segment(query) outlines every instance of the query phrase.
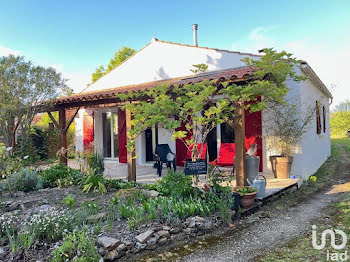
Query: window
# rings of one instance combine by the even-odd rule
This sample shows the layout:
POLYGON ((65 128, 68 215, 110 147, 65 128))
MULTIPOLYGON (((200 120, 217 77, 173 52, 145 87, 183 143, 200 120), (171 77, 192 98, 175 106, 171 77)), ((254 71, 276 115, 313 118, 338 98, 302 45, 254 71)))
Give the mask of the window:
POLYGON ((118 133, 118 118, 116 113, 110 112, 106 112, 108 113, 102 113, 103 136, 103 147, 104 157, 109 158, 116 158, 119 156, 118 133))
POLYGON ((325 134, 326 130, 326 111, 325 106, 321 107, 323 108, 322 112, 323 110, 323 131, 325 134))
POLYGON ((220 127, 221 129, 221 143, 235 143, 235 137, 234 130, 231 126, 226 123, 222 123, 220 127))
POLYGON ((321 122, 320 109, 320 105, 318 101, 316 101, 316 128, 317 134, 320 134, 321 132, 321 122))

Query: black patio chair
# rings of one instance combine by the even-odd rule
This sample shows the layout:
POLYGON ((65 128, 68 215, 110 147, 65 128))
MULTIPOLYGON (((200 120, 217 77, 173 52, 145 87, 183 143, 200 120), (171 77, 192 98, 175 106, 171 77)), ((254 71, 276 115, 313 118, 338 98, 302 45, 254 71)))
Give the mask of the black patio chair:
POLYGON ((166 164, 167 168, 171 168, 171 164, 173 167, 174 171, 176 171, 176 156, 171 150, 168 144, 158 144, 156 147, 155 151, 155 155, 154 153, 156 160, 155 166, 157 169, 157 174, 161 177, 163 164, 166 164), (173 155, 173 159, 171 160, 168 159, 169 154, 171 154, 173 155))

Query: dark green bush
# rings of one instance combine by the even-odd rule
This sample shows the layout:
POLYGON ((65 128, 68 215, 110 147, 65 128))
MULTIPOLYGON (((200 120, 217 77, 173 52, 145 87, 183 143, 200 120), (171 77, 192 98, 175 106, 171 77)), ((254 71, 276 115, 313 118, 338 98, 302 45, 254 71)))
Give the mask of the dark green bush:
POLYGON ((46 170, 42 171, 43 185, 45 187, 55 187, 59 186, 62 187, 72 185, 81 185, 84 179, 84 176, 79 170, 73 169, 62 164, 58 164, 51 167, 46 170))
POLYGON ((9 176, 6 182, 6 186, 5 187, 9 192, 13 192, 20 191, 27 192, 42 188, 41 187, 41 182, 37 172, 31 169, 27 168, 26 168, 14 173, 9 176))
POLYGON ((109 188, 114 188, 119 190, 120 189, 127 189, 132 188, 137 186, 137 183, 133 181, 129 182, 123 181, 125 180, 117 179, 107 179, 106 182, 106 186, 109 188))
POLYGON ((187 176, 182 173, 169 170, 167 174, 161 179, 156 182, 155 187, 158 192, 165 196, 171 196, 176 198, 178 197, 187 198, 193 195, 193 190, 191 176, 187 176))

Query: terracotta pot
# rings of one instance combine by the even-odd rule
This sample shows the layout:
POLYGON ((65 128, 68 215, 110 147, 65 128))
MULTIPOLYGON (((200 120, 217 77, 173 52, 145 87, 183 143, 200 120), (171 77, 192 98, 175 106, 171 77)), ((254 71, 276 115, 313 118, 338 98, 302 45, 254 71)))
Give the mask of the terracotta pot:
POLYGON ((254 193, 249 193, 242 195, 240 193, 239 202, 241 207, 245 209, 247 209, 251 207, 254 203, 254 201, 256 197, 257 192, 252 192, 254 193))
POLYGON ((294 157, 290 157, 274 156, 270 156, 270 159, 273 173, 275 178, 282 179, 289 179, 291 174, 291 170, 294 157))

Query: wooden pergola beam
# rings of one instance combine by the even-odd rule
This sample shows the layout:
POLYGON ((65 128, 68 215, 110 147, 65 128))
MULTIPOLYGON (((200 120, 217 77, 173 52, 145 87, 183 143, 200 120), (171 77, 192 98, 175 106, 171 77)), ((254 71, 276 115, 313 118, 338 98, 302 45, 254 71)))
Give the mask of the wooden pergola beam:
POLYGON ((60 131, 60 126, 57 122, 55 118, 53 116, 51 112, 49 110, 48 114, 55 127, 59 130, 57 131, 60 131))

